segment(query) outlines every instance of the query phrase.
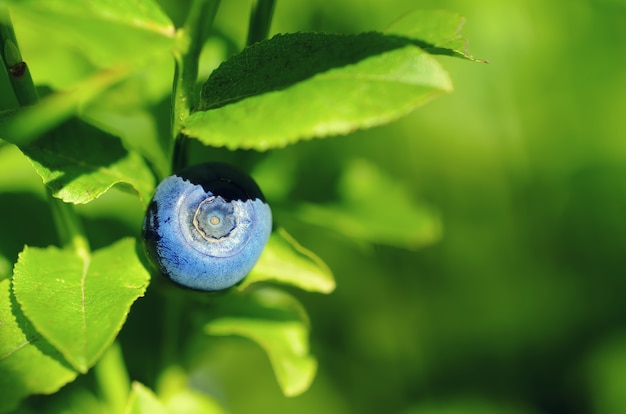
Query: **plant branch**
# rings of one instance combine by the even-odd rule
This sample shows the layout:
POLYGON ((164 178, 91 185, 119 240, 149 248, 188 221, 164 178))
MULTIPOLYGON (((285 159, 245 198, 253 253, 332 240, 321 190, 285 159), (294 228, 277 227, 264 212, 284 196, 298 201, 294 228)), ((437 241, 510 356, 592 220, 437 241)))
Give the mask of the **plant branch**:
POLYGON ((174 140, 174 145, 172 165, 173 169, 177 170, 185 166, 187 161, 187 139, 181 132, 185 120, 196 107, 198 99, 196 88, 199 60, 204 40, 213 21, 219 5, 220 0, 193 0, 187 17, 183 26, 178 32, 179 47, 175 52, 175 66, 172 119, 172 136, 174 140))
POLYGON ((104 399, 108 404, 112 412, 120 413, 124 412, 130 388, 130 381, 124 361, 121 348, 118 342, 114 342, 94 367, 94 375, 100 391, 104 399))
POLYGON ((247 46, 266 39, 269 33, 273 14, 275 6, 275 0, 254 0, 249 23, 249 28, 247 40, 247 46))
POLYGON ((37 102, 37 96, 27 64, 23 62, 9 13, 7 8, 0 6, 0 54, 15 96, 21 106, 31 105, 37 102))
POLYGON ((83 227, 79 217, 76 213, 72 205, 54 197, 49 189, 47 189, 49 203, 51 207, 54 223, 56 228, 60 243, 64 247, 71 247, 84 259, 88 259, 90 255, 90 250, 89 243, 85 235, 83 227))
MULTIPOLYGON (((20 106, 35 105, 38 100, 38 95, 26 64, 22 59, 13 27, 8 12, 5 8, 0 7, 0 41, 3 46, 2 55, 2 60, 8 71, 14 94, 20 106)), ((52 196, 51 191, 47 187, 47 192, 57 233, 62 246, 74 248, 80 256, 86 259, 89 255, 89 245, 79 218, 72 206, 52 196)))

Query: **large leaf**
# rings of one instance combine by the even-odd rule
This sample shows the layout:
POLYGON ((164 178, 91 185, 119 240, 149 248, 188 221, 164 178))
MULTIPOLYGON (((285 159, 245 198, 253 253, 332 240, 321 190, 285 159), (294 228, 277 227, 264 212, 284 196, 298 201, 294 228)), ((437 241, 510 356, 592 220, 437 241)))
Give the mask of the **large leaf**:
POLYGON ((305 139, 348 133, 358 129, 386 123, 396 119, 436 96, 452 89, 449 77, 434 58, 408 40, 375 33, 366 33, 358 35, 298 34, 282 35, 253 45, 220 66, 204 84, 202 98, 202 111, 196 112, 187 119, 184 132, 207 145, 263 150, 280 147, 305 139))
POLYGON ((407 186, 397 181, 368 161, 356 160, 349 163, 340 179, 338 190, 341 201, 327 204, 313 204, 303 203, 298 206, 294 213, 301 221, 335 231, 356 241, 388 245, 411 249, 416 249, 433 243, 441 238, 442 226, 439 216, 429 207, 415 202, 411 197, 407 186))
POLYGON ((282 228, 278 228, 271 236, 258 262, 250 273, 238 287, 241 291, 255 282, 270 281, 293 285, 308 291, 331 293, 335 287, 335 282, 331 271, 323 261, 313 253, 302 246, 282 228))
POLYGON ((419 44, 429 53, 442 54, 466 58, 470 60, 484 62, 473 57, 467 53, 468 41, 461 36, 460 32, 465 22, 465 18, 457 14, 448 12, 443 10, 414 10, 396 21, 384 31, 387 34, 401 36, 415 40, 419 44))
POLYGON ((205 325, 205 332, 212 335, 236 335, 246 337, 258 343, 267 353, 283 393, 287 396, 296 396, 307 390, 314 378, 317 367, 317 363, 315 359, 309 352, 308 338, 309 334, 308 320, 303 308, 296 299, 283 292, 272 289, 264 288, 242 296, 230 296, 222 309, 223 315, 212 320, 205 325))
POLYGON ((86 372, 113 341, 125 320, 130 307, 137 298, 143 295, 149 281, 149 275, 136 255, 136 243, 134 239, 125 239, 98 251, 89 258, 83 258, 75 252, 51 247, 45 249, 26 247, 20 255, 14 271, 13 290, 22 310, 40 333, 61 352, 70 363, 81 372, 86 372))
POLYGON ((75 118, 34 143, 21 147, 24 154, 28 156, 37 172, 55 196, 69 203, 87 203, 97 198, 116 184, 124 184, 132 186, 145 206, 149 202, 154 185, 154 177, 141 157, 135 152, 126 150, 119 139, 75 118))
POLYGON ((6 412, 13 409, 24 397, 33 394, 47 394, 55 392, 61 387, 72 380, 77 376, 77 372, 70 367, 58 351, 36 331, 28 320, 23 315, 10 290, 10 281, 6 279, 0 281, 0 412, 6 412))
POLYGON ((13 0, 8 2, 17 27, 37 33, 40 37, 40 41, 50 39, 53 43, 62 42, 72 46, 88 56, 92 63, 100 67, 105 67, 122 61, 139 60, 156 53, 167 53, 175 42, 175 28, 169 19, 160 9, 156 2, 152 0, 118 1, 114 0, 13 0))

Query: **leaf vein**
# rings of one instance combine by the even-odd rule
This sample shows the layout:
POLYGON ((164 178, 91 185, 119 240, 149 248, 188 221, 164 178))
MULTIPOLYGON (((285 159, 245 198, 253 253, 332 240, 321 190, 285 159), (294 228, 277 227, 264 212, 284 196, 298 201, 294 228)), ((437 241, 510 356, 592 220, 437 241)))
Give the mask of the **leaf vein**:
POLYGON ((0 361, 9 357, 37 339, 38 338, 34 337, 29 339, 28 339, 23 343, 19 345, 10 351, 4 354, 5 355, 0 355, 0 361))

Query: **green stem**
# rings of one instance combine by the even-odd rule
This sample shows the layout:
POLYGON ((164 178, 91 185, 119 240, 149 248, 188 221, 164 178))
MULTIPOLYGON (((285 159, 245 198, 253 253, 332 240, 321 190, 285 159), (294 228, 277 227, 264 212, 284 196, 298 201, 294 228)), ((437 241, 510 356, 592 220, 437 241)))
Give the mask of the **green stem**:
POLYGON ((266 39, 269 33, 273 14, 275 6, 275 0, 254 0, 249 25, 249 30, 247 40, 247 46, 266 39))
MULTIPOLYGON (((9 72, 14 93, 20 106, 33 105, 38 102, 38 95, 26 64, 22 59, 13 27, 7 9, 0 6, 0 41, 3 46, 2 59, 9 72), (16 72, 16 66, 20 67, 16 72)), ((48 196, 55 224, 61 244, 65 247, 73 247, 82 258, 89 258, 89 245, 80 221, 72 206, 52 196, 51 191, 47 189, 48 196)))
POLYGON ((196 109, 198 97, 196 93, 196 85, 198 74, 198 68, 200 55, 204 41, 211 26, 220 3, 220 0, 193 0, 184 25, 178 32, 180 48, 175 52, 175 67, 172 120, 172 136, 174 140, 174 146, 172 164, 173 170, 177 170, 185 166, 187 162, 187 138, 181 132, 185 121, 192 111, 196 109))
POLYGON ((8 9, 5 7, 0 7, 0 43, 2 60, 8 74, 13 91, 18 101, 21 106, 31 105, 37 102, 38 97, 27 65, 22 59, 8 9))
POLYGON ((130 381, 124 361, 121 348, 117 342, 114 342, 94 367, 94 375, 103 399, 107 402, 111 412, 118 413, 124 412, 130 388, 130 381))
POLYGON ((180 354, 181 322, 183 318, 184 303, 183 298, 178 292, 172 292, 164 291, 165 299, 162 309, 163 311, 162 320, 163 326, 162 333, 161 358, 160 362, 163 372, 168 367, 175 364, 179 359, 180 354))
POLYGON ((51 191, 47 189, 49 203, 52 211, 53 219, 61 245, 64 247, 71 247, 82 257, 86 259, 89 257, 90 251, 89 243, 85 235, 83 227, 79 217, 76 213, 72 205, 64 202, 52 196, 51 191))

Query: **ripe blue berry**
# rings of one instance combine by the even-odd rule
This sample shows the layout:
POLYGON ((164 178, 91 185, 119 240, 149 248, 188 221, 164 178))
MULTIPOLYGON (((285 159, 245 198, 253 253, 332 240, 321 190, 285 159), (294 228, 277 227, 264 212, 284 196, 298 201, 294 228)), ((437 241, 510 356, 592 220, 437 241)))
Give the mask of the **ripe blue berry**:
POLYGON ((230 165, 221 163, 207 163, 184 169, 166 178, 158 185, 148 208, 143 225, 143 235, 145 250, 151 262, 166 276, 176 283, 196 290, 211 291, 223 290, 240 282, 251 270, 257 261, 270 235, 272 224, 271 210, 257 185, 251 177, 230 165))

